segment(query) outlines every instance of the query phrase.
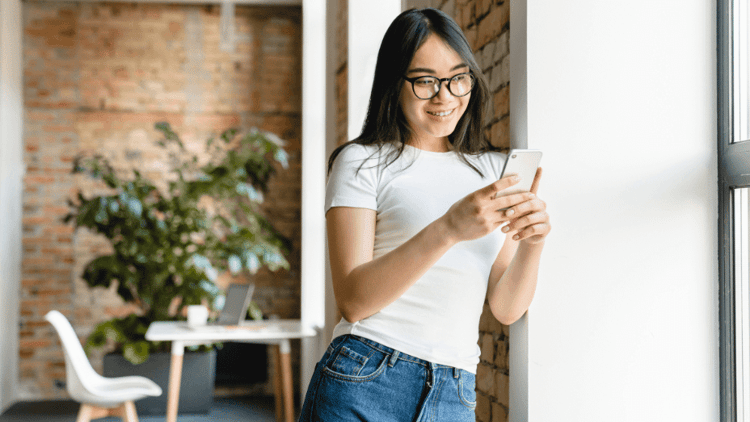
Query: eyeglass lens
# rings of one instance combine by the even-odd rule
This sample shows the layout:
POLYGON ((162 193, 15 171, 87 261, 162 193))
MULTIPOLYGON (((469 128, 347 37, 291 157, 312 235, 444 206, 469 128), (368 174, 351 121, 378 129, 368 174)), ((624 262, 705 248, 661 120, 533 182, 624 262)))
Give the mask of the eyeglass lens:
MULTIPOLYGON (((442 81, 436 77, 428 76, 424 76, 413 81, 413 87, 415 95, 421 99, 430 99, 437 95, 442 85, 442 81)), ((467 95, 471 90, 473 86, 473 78, 469 73, 457 75, 455 76, 448 81, 447 86, 450 93, 455 96, 459 97, 467 95)))

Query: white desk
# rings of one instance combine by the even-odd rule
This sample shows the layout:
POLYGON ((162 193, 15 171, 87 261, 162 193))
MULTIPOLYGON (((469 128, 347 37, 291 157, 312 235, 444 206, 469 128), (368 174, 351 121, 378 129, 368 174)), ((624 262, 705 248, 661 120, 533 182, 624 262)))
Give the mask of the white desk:
POLYGON ((152 323, 145 336, 148 341, 171 341, 172 345, 170 374, 168 390, 166 422, 176 422, 178 406, 184 348, 188 346, 213 342, 244 342, 276 345, 276 375, 274 379, 277 421, 293 422, 294 415, 290 352, 290 339, 316 336, 316 331, 311 327, 304 327, 299 320, 268 320, 264 321, 246 321, 240 326, 231 327, 207 326, 196 329, 187 326, 186 322, 165 321, 152 323))

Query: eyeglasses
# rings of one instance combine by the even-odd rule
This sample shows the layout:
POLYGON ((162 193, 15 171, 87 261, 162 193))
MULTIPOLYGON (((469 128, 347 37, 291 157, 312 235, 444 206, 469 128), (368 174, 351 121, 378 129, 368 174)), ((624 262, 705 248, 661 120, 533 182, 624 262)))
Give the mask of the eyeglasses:
POLYGON ((403 76, 405 80, 411 83, 414 94, 420 99, 427 100, 431 99, 439 93, 443 82, 447 82, 447 87, 450 93, 456 97, 462 97, 468 95, 474 86, 475 78, 470 72, 466 72, 454 76, 450 78, 439 78, 432 76, 422 76, 414 78, 403 76))

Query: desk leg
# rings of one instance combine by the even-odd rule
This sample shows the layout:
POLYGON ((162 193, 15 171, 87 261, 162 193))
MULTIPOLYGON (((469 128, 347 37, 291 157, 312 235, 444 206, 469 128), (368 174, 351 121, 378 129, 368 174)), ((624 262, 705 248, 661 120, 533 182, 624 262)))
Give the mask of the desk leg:
POLYGON ((172 344, 171 363, 169 379, 166 422, 177 422, 177 417, 181 380, 181 376, 184 353, 184 343, 179 341, 174 341, 172 344))
POLYGON ((275 404, 276 422, 283 422, 282 392, 281 371, 281 366, 280 345, 273 345, 275 365, 274 376, 274 392, 275 404))
POLYGON ((294 422, 293 389, 290 354, 291 350, 289 340, 284 339, 275 347, 276 355, 276 363, 275 367, 276 371, 275 382, 275 390, 276 418, 277 422, 294 422))

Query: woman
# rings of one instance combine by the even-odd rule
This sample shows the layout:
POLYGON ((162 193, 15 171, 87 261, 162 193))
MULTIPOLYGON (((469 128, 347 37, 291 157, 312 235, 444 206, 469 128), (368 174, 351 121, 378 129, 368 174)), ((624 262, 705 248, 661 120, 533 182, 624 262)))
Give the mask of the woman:
MULTIPOLYGON (((474 375, 479 361, 478 324, 486 297, 497 320, 509 325, 523 315, 532 300, 542 246, 550 227, 544 203, 531 192, 503 196, 502 190, 518 182, 508 177, 499 180, 505 155, 495 151, 482 135, 482 118, 488 97, 487 84, 459 27, 446 14, 434 9, 408 10, 397 17, 388 29, 380 46, 367 118, 361 136, 332 152, 325 205, 334 294, 343 319, 335 328, 333 340, 314 372, 301 413, 301 421, 475 421, 474 375)), ((541 173, 537 172, 532 191, 536 191, 541 173)))

